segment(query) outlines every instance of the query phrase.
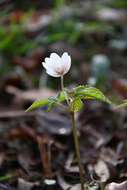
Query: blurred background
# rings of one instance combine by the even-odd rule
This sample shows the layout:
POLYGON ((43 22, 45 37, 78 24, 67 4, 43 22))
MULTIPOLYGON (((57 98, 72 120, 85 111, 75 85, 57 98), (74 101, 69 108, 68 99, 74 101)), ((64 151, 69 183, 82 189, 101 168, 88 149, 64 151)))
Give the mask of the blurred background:
MULTIPOLYGON (((70 121, 69 117, 64 112, 59 109, 52 111, 48 117, 43 111, 35 113, 25 114, 24 110, 30 106, 33 101, 40 98, 42 99, 56 94, 60 87, 59 79, 48 76, 43 68, 41 62, 54 51, 60 55, 64 52, 68 52, 71 56, 72 60, 72 66, 70 71, 65 77, 65 85, 69 87, 75 86, 79 84, 89 84, 97 87, 103 91, 110 99, 117 103, 127 98, 127 0, 28 0, 23 1, 15 0, 0 0, 0 135, 2 138, 0 140, 0 184, 9 185, 15 188, 18 180, 18 189, 22 190, 21 185, 23 182, 18 178, 25 178, 25 190, 29 180, 38 173, 37 178, 42 175, 40 170, 40 154, 37 144, 40 144, 40 136, 44 141, 42 142, 52 145, 51 153, 53 153, 52 161, 53 165, 52 167, 53 171, 59 170, 68 159, 74 161, 71 156, 67 157, 73 149, 73 144, 69 137, 71 136, 70 121)), ((119 110, 116 111, 104 104, 93 102, 92 104, 88 101, 79 115, 79 124, 82 136, 81 140, 82 144, 81 148, 83 161, 86 165, 85 170, 90 172, 93 165, 96 161, 100 163, 100 157, 103 158, 102 170, 106 167, 109 173, 106 173, 104 178, 100 175, 100 179, 105 181, 113 179, 121 180, 127 178, 127 173, 126 169, 127 162, 126 143, 127 135, 127 118, 126 111, 119 110), (87 136, 87 140, 83 138, 87 136), (113 170, 108 166, 112 166, 113 170)), ((71 174, 76 172, 71 168, 66 169, 66 163, 64 170, 71 172, 65 176, 74 182, 77 178, 71 174)), ((45 160, 42 155, 42 163, 44 171, 45 160)), ((95 173, 99 170, 94 169, 95 173)), ((60 180, 59 184, 63 184, 60 180)), ((32 187, 36 184, 32 184, 32 187)))
MULTIPOLYGON (((77 1, 65 0, 51 0, 45 1, 41 0, 36 1, 32 0, 21 1, 1 0, 0 3, 0 81, 0 93, 5 92, 6 95, 11 93, 13 95, 18 92, 18 89, 22 90, 26 90, 38 88, 42 89, 46 87, 54 90, 59 88, 59 84, 58 80, 48 77, 43 70, 41 63, 45 57, 50 55, 51 52, 55 52, 61 54, 66 51, 72 56, 72 67, 70 72, 66 78, 66 85, 75 84, 82 84, 89 83, 97 86, 105 90, 106 87, 112 89, 112 85, 117 89, 119 85, 117 79, 126 79, 127 41, 127 29, 126 25, 127 19, 127 4, 126 0, 88 0, 77 1)), ((3 96, 0 100, 1 103, 6 102, 6 96, 3 96)))

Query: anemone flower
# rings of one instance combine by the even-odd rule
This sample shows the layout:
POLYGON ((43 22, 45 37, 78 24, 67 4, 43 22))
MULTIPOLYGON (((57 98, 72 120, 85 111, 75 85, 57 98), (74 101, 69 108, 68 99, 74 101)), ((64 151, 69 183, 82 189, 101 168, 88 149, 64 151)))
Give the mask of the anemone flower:
POLYGON ((50 57, 45 58, 45 62, 42 62, 43 67, 46 69, 47 74, 48 74, 53 77, 60 77, 64 75, 70 70, 71 64, 71 58, 66 51, 61 57, 55 53, 51 53, 50 57))

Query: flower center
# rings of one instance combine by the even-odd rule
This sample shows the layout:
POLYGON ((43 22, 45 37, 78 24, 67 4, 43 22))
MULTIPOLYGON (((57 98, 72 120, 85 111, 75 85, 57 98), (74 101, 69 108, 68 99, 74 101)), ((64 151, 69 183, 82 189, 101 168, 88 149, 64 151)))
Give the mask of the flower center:
POLYGON ((65 70, 64 70, 63 66, 62 68, 56 68, 55 72, 60 75, 63 75, 65 70))

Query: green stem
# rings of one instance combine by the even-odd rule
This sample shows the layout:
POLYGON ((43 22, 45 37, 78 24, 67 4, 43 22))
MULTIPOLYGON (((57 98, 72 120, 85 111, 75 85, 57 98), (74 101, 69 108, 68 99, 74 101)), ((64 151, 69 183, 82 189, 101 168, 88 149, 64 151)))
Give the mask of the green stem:
POLYGON ((65 96, 66 101, 69 107, 69 101, 66 93, 64 89, 64 79, 62 75, 61 77, 61 89, 63 92, 65 96))
POLYGON ((78 163, 79 171, 80 175, 81 189, 82 190, 84 190, 84 180, 83 173, 84 175, 83 168, 81 162, 80 151, 78 138, 77 133, 76 122, 75 117, 75 113, 73 112, 71 112, 72 126, 72 128, 74 140, 75 147, 76 155, 78 163))
POLYGON ((106 185, 102 182, 101 184, 100 182, 100 186, 101 190, 104 190, 105 186, 106 185))
MULTIPOLYGON (((73 134, 75 147, 76 155, 78 163, 79 171, 80 175, 81 189, 82 190, 84 190, 84 180, 83 173, 84 175, 82 164, 81 165, 80 151, 78 139, 77 133, 76 122, 75 117, 75 113, 73 112, 69 112, 71 113, 72 127, 73 134)), ((69 109, 70 107, 70 101, 69 101, 65 91, 64 88, 64 79, 62 75, 61 77, 61 89, 65 94, 66 99, 69 109)))
POLYGON ((64 84, 63 80, 64 80, 62 75, 61 77, 61 90, 64 91, 64 84))

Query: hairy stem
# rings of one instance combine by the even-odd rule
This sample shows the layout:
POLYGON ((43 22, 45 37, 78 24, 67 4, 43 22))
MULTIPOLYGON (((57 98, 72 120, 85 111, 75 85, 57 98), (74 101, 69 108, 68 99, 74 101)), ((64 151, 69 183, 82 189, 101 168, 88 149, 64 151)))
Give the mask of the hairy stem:
POLYGON ((80 175, 81 190, 84 190, 84 180, 83 173, 84 175, 83 168, 81 162, 80 151, 78 138, 77 134, 77 130, 75 117, 75 113, 73 112, 71 112, 72 126, 73 135, 75 147, 76 155, 78 163, 78 164, 80 175))

